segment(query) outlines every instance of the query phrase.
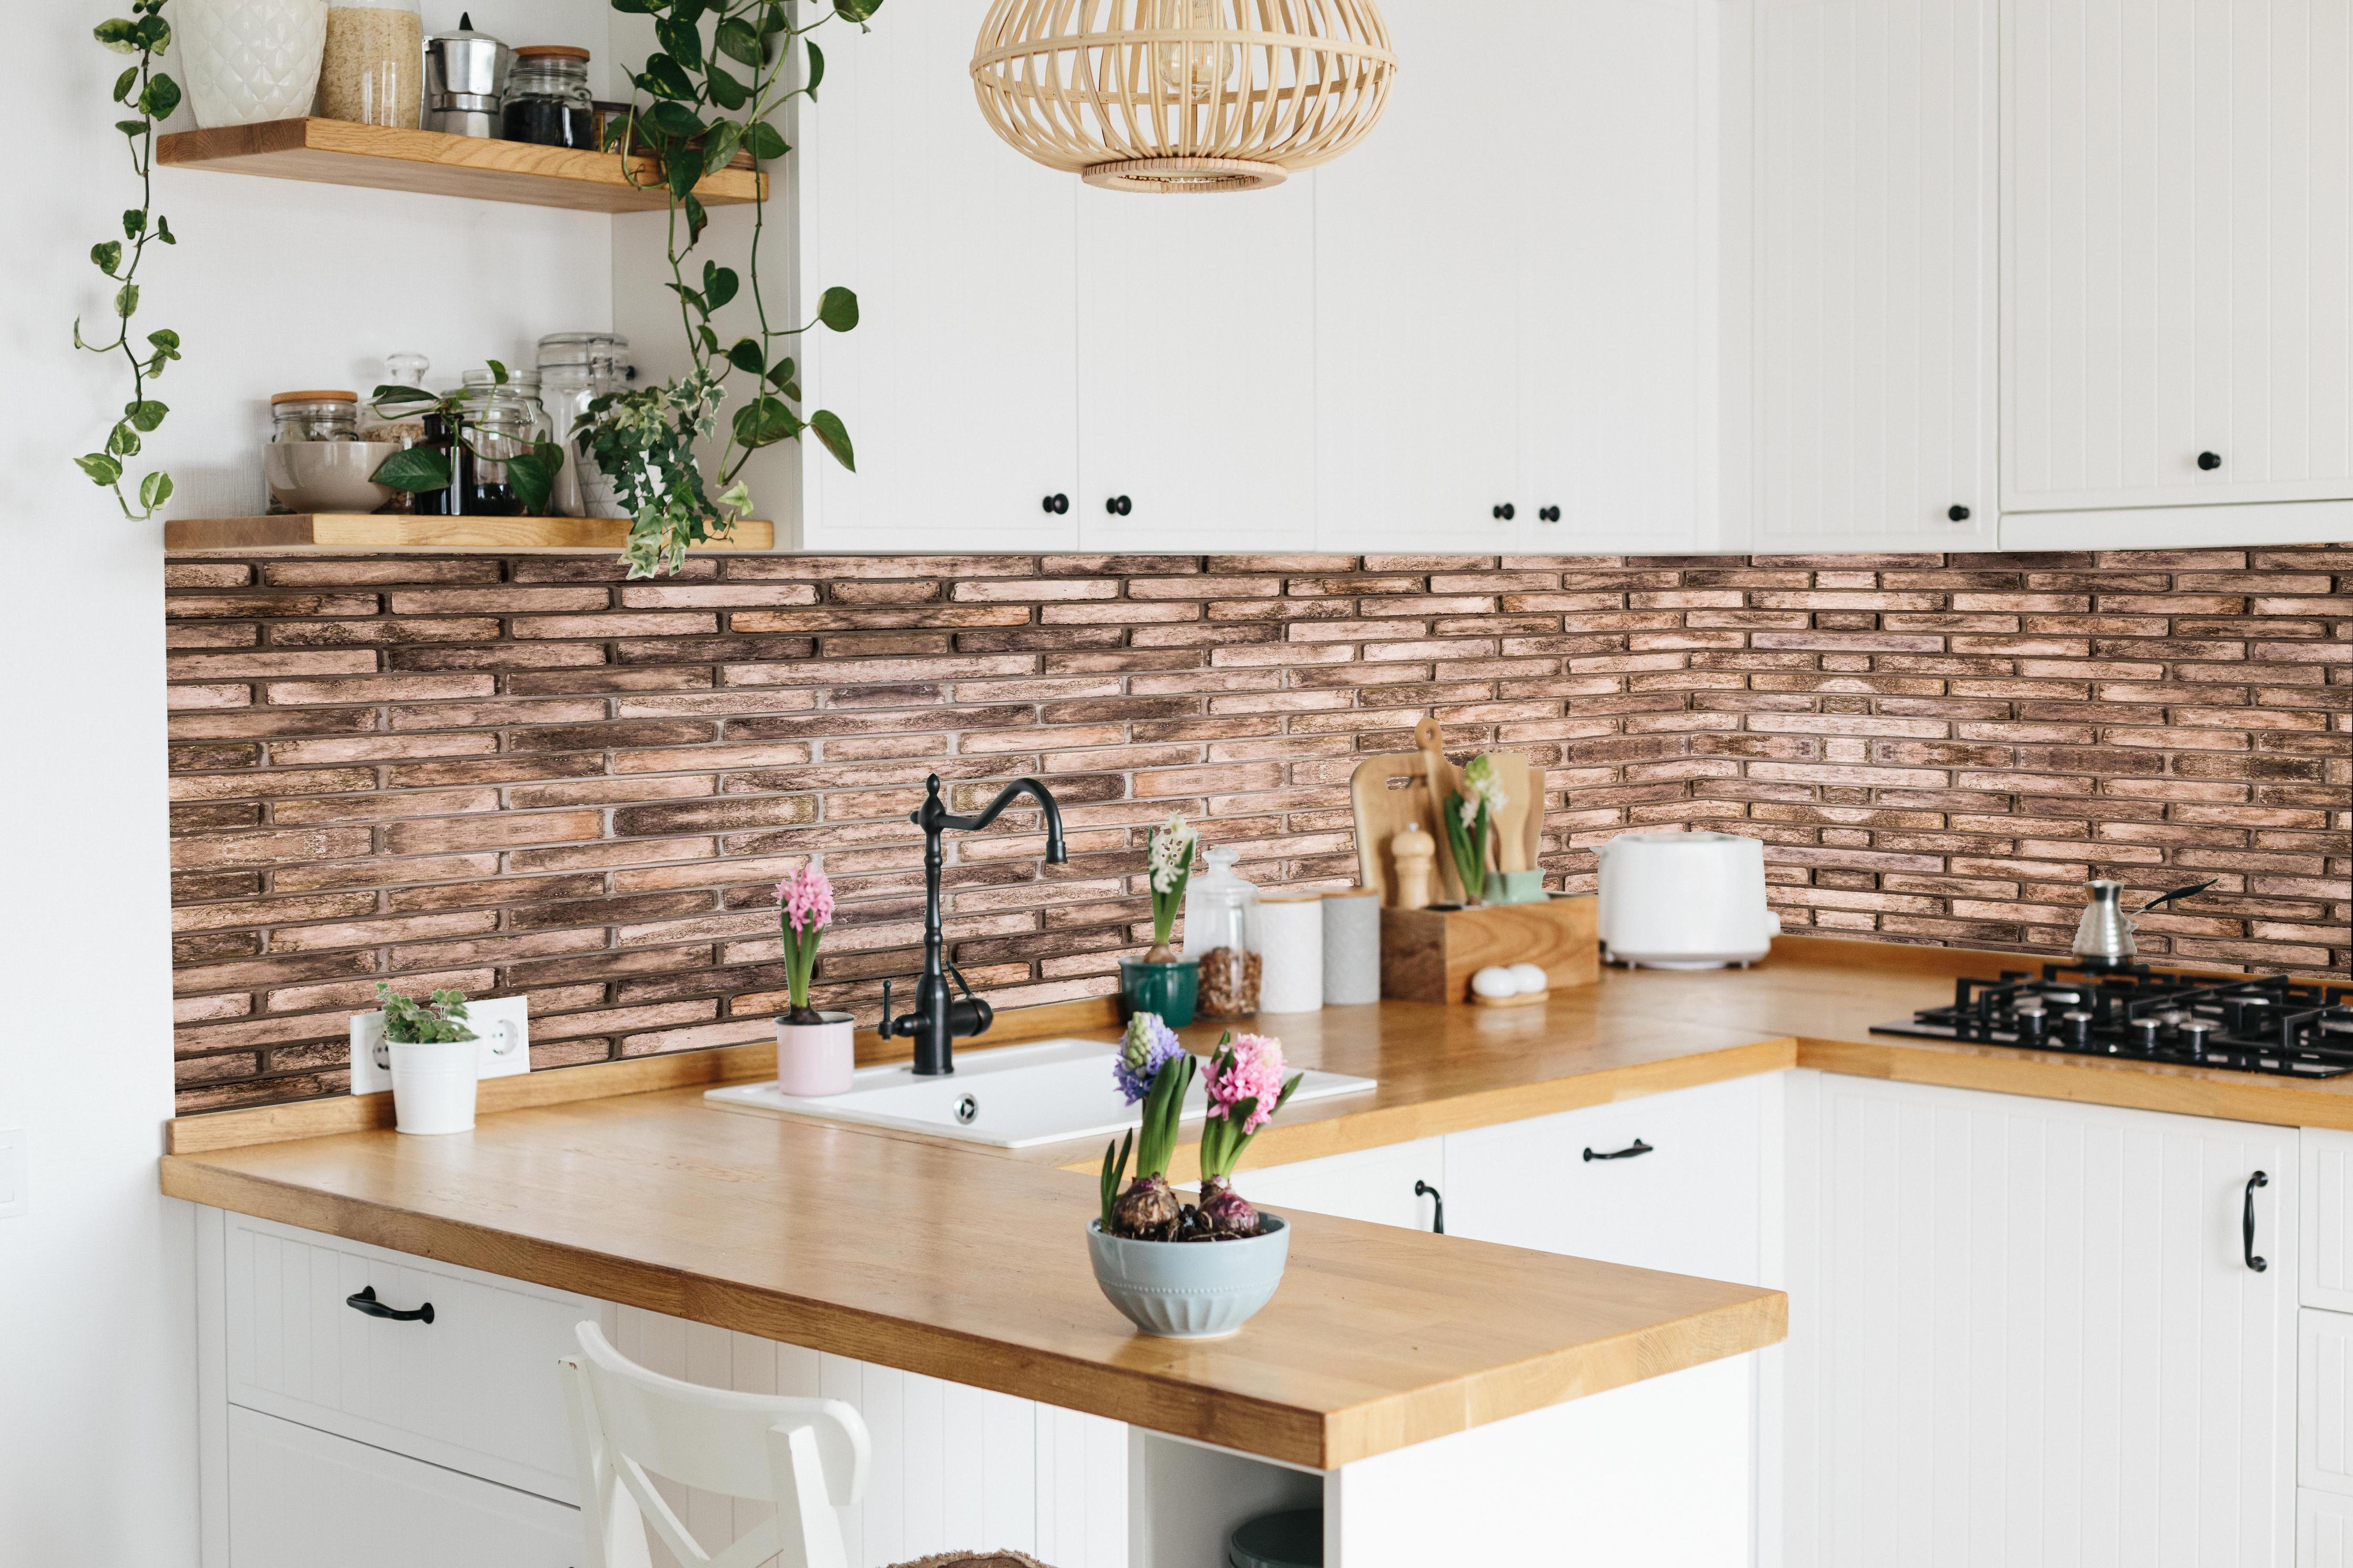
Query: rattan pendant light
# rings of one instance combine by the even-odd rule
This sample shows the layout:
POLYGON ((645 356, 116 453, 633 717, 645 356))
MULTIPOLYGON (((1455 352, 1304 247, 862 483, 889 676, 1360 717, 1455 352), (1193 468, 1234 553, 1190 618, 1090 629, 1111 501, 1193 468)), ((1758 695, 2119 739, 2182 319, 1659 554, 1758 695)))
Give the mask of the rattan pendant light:
POLYGON ((982 110, 1000 137, 1031 159, 1108 188, 1162 193, 1260 189, 1346 152, 1373 129, 1384 110, 1399 66, 1375 0, 992 0, 970 68, 982 110))

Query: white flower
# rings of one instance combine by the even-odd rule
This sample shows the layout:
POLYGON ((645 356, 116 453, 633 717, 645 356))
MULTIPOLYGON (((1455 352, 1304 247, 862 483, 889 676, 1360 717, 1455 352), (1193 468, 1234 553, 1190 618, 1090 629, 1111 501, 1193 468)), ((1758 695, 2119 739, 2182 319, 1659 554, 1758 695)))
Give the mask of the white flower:
POLYGON ((1478 807, 1482 805, 1497 813, 1508 805, 1508 796, 1490 755, 1482 754, 1473 758, 1464 770, 1463 778, 1465 792, 1461 801, 1463 819, 1467 826, 1474 822, 1478 807))
POLYGON ((1151 885, 1156 893, 1173 893, 1188 868, 1198 837, 1197 832, 1188 827, 1180 813, 1173 816, 1166 825, 1155 830, 1150 840, 1148 860, 1151 885))

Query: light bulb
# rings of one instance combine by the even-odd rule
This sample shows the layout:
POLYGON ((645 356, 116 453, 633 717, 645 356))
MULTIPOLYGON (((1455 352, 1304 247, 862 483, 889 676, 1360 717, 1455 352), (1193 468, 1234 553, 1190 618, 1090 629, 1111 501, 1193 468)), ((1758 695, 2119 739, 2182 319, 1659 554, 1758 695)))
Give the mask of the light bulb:
MULTIPOLYGON (((1155 70, 1163 88, 1194 104, 1204 104, 1234 78, 1240 53, 1234 46, 1206 42, 1164 42, 1155 46, 1155 70)), ((1206 34, 1219 26, 1219 0, 1155 0, 1156 28, 1206 34)))

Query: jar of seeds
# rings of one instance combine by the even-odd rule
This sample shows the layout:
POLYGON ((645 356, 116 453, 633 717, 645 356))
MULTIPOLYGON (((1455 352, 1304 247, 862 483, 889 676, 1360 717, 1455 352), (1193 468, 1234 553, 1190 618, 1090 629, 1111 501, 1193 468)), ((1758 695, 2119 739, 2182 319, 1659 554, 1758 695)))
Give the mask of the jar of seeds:
POLYGON ((423 94, 423 30, 416 0, 329 0, 318 100, 320 113, 326 118, 398 129, 414 129, 419 126, 423 94))
POLYGON ((1259 1010, 1261 966, 1257 917, 1258 889, 1232 869, 1240 857, 1231 847, 1209 847, 1202 855, 1208 869, 1189 883, 1185 904, 1186 943, 1183 955, 1200 963, 1196 1016, 1208 1018, 1232 1018, 1251 1016, 1259 1010))

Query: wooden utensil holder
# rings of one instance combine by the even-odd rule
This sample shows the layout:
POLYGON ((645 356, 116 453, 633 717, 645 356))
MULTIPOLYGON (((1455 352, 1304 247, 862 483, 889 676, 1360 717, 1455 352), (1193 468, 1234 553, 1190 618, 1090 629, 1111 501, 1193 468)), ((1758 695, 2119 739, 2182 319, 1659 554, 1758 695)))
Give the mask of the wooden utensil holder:
POLYGON ((1482 967, 1530 963, 1544 968, 1552 989, 1597 984, 1599 974, 1597 935, 1597 901, 1592 896, 1576 896, 1522 905, 1419 910, 1382 910, 1382 994, 1385 997, 1455 1004, 1469 1004, 1471 976, 1482 967))

